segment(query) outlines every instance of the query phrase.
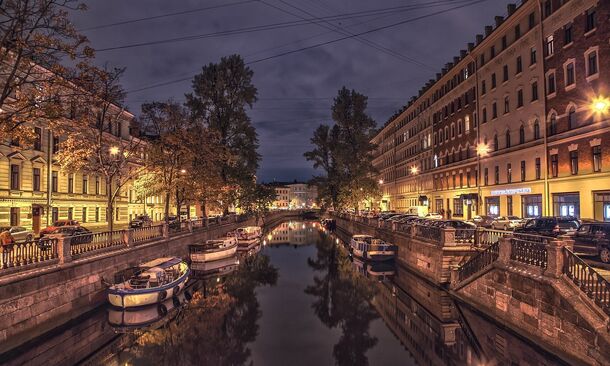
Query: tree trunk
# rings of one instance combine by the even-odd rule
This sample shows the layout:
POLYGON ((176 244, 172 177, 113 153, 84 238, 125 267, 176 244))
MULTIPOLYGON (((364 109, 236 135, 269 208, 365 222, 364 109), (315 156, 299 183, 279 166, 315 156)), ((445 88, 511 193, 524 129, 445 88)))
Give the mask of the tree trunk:
POLYGON ((114 220, 114 203, 112 191, 112 181, 107 179, 106 180, 106 188, 107 208, 106 212, 107 226, 108 230, 111 231, 113 230, 114 220))
POLYGON ((166 192, 165 199, 165 203, 164 214, 165 216, 164 221, 167 223, 169 223, 169 219, 170 201, 170 192, 166 192))

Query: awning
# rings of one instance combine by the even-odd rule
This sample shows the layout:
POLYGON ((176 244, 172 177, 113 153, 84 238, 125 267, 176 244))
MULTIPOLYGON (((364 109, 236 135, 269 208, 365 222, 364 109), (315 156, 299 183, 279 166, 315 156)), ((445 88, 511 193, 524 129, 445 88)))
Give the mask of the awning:
POLYGON ((466 200, 478 200, 478 194, 476 193, 470 193, 466 194, 461 194, 460 197, 461 199, 466 200))
POLYGON ((420 203, 425 202, 429 201, 428 200, 428 197, 424 195, 420 195, 419 197, 419 201, 420 203))

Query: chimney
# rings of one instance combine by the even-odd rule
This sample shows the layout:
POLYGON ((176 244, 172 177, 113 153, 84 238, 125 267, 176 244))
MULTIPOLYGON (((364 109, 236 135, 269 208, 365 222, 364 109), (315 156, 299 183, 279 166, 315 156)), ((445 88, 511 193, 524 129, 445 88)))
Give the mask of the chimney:
POLYGON ((460 59, 460 57, 455 56, 453 59, 453 65, 457 65, 459 63, 460 59))
POLYGON ((500 26, 504 20, 504 17, 502 16, 495 16, 495 22, 496 28, 500 26))
POLYGON ((485 36, 489 36, 492 32, 493 31, 493 27, 491 26, 485 26, 485 36))
POLYGON ((476 37, 476 43, 477 45, 481 43, 483 41, 484 37, 482 34, 477 34, 476 37))
POLYGON ((509 3, 507 6, 507 12, 508 16, 511 16, 516 10, 516 4, 512 3, 509 3))
POLYGON ((436 73, 436 80, 434 81, 438 81, 442 76, 442 73, 436 73))
POLYGON ((466 57, 467 53, 467 51, 465 50, 460 50, 460 56, 463 60, 466 57))
POLYGON ((443 69, 442 67, 441 74, 444 75, 447 73, 447 69, 445 66, 443 69))
POLYGON ((473 44, 475 43, 470 42, 472 43, 468 43, 468 50, 469 52, 473 50, 475 45, 473 44))

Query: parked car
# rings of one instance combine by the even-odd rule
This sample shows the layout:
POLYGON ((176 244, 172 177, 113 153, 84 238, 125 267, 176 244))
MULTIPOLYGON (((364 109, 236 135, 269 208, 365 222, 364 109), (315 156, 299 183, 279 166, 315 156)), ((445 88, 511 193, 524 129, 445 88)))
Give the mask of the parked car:
POLYGON ((35 236, 34 232, 23 227, 17 226, 13 226, 11 227, 0 227, 0 232, 8 231, 9 235, 13 237, 14 241, 19 242, 31 242, 35 236))
POLYGON ((522 226, 523 222, 519 217, 515 216, 501 216, 494 218, 491 224, 491 229, 502 230, 511 230, 516 228, 522 226))
POLYGON ((485 215, 481 215, 483 216, 474 216, 472 220, 472 221, 476 226, 480 227, 489 228, 492 226, 492 222, 494 221, 494 217, 485 215))
POLYGON ((80 226, 65 226, 63 227, 59 227, 50 233, 46 234, 50 237, 56 236, 71 237, 70 245, 84 244, 92 242, 93 238, 93 233, 89 230, 84 227, 80 226))
POLYGON ((438 213, 433 212, 425 215, 425 218, 430 219, 434 219, 438 220, 443 219, 443 216, 438 213))
POLYGON ((67 226, 80 226, 79 222, 75 220, 57 220, 50 226, 40 231, 40 235, 41 237, 47 234, 56 230, 57 228, 67 226))
POLYGON ((382 214, 379 216, 379 220, 385 221, 395 216, 400 215, 397 213, 385 213, 387 214, 382 214))
POLYGON ((580 226, 580 223, 578 219, 573 217, 565 217, 551 216, 549 217, 542 217, 530 219, 522 226, 514 229, 515 233, 521 233, 555 237, 561 235, 574 235, 580 226))
POLYGON ((444 220, 440 221, 439 219, 440 225, 442 227, 452 227, 456 229, 476 229, 476 225, 472 223, 466 221, 458 220, 444 220))
POLYGON ((169 228, 175 229, 180 228, 180 221, 178 217, 173 215, 169 215, 171 216, 168 216, 168 220, 167 220, 169 228))
POLYGON ((599 256, 600 260, 605 263, 610 263, 610 223, 600 222, 592 223, 588 222, 581 225, 574 235, 574 251, 580 254, 599 256))
POLYGON ((130 228, 134 228, 147 227, 152 225, 152 219, 146 215, 139 215, 130 221, 129 226, 130 228))

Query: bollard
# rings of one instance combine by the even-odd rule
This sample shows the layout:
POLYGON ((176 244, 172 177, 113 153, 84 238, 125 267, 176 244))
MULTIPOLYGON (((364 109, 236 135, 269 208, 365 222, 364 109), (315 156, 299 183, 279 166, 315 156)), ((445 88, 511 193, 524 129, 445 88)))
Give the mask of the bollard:
POLYGON ((191 233, 193 232, 193 222, 189 220, 187 223, 187 227, 190 234, 191 233))
POLYGON ((58 256, 60 265, 72 262, 71 247, 71 237, 60 236, 58 235, 56 236, 49 236, 50 239, 54 239, 58 240, 58 256))
POLYGON ((558 278, 562 275, 563 271, 564 263, 564 247, 566 246, 566 242, 558 239, 550 240, 546 246, 547 254, 547 267, 545 271, 544 270, 544 275, 554 278, 558 278))
POLYGON ((122 231, 122 242, 128 247, 134 246, 133 245, 133 236, 134 230, 132 229, 127 229, 122 231))

